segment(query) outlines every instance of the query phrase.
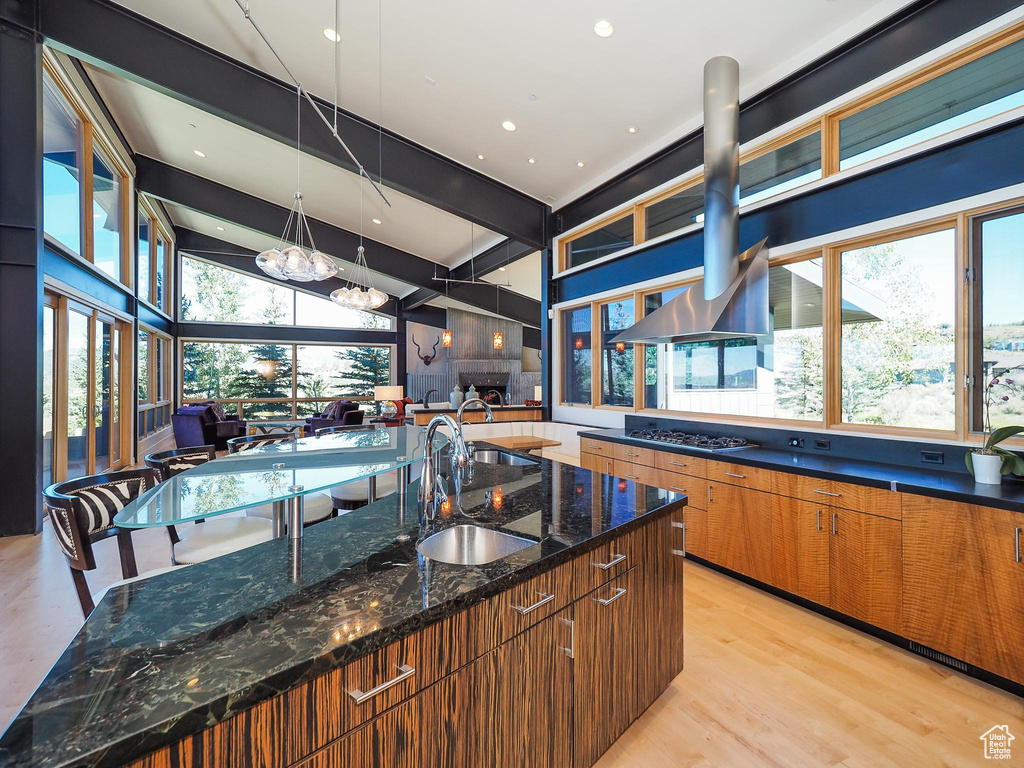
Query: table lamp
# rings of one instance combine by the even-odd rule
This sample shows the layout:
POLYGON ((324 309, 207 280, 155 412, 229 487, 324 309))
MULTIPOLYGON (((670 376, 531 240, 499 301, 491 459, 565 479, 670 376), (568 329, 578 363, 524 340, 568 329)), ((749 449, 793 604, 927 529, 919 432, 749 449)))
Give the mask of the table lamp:
POLYGON ((398 412, 398 407, 394 401, 404 399, 404 387, 399 385, 374 386, 374 399, 382 402, 381 407, 381 414, 384 419, 394 419, 398 412))

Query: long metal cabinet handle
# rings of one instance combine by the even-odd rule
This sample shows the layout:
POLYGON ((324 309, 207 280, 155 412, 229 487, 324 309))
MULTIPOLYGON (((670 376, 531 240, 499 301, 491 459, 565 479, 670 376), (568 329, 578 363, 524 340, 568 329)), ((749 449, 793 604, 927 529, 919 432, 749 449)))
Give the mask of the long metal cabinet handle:
POLYGON ((612 596, 606 599, 594 597, 595 601, 603 606, 607 606, 623 596, 627 593, 626 589, 621 587, 616 589, 612 596))
POLYGON ((838 535, 837 525, 837 521, 838 515, 834 511, 832 514, 832 535, 838 535))
POLYGON ((561 618, 560 621, 569 627, 570 633, 570 642, 568 647, 564 646, 560 646, 561 651, 570 658, 575 658, 575 621, 570 619, 561 618))
POLYGON ((623 554, 614 554, 613 552, 611 561, 604 563, 599 563, 601 562, 594 563, 594 566, 602 570, 608 570, 627 559, 627 555, 623 554))
POLYGON ((670 460, 668 463, 673 466, 685 467, 689 465, 688 464, 684 462, 680 462, 672 461, 670 460))
POLYGON ((622 476, 628 479, 634 480, 634 481, 639 479, 639 477, 635 475, 626 474, 622 476))
POLYGON ((822 511, 819 509, 816 514, 816 527, 818 531, 822 531, 821 517, 822 511))
POLYGON ((712 503, 713 502, 712 491, 712 487, 709 483, 707 493, 707 497, 708 503, 712 503))
POLYGON ((670 485, 668 489, 683 493, 687 493, 686 489, 678 487, 679 486, 670 485))
POLYGON ((623 451, 625 456, 633 457, 637 457, 641 456, 641 454, 633 453, 627 451, 623 451))
POLYGON ((537 602, 529 606, 521 606, 511 605, 511 607, 522 615, 525 615, 533 611, 547 603, 555 599, 555 594, 546 594, 542 592, 538 592, 537 594, 541 595, 541 599, 537 602))
POLYGON ((357 704, 361 704, 410 677, 416 673, 416 669, 406 664, 403 664, 398 667, 399 674, 395 677, 375 687, 368 691, 364 692, 359 689, 354 689, 348 692, 350 696, 357 704))
POLYGON ((813 493, 835 497, 841 497, 841 493, 830 492, 816 489, 813 489, 813 493))
POLYGON ((736 478, 745 479, 746 475, 739 474, 727 472, 724 473, 727 476, 736 478))
POLYGON ((1015 562, 1020 563, 1021 561, 1020 538, 1021 527, 1016 527, 1014 535, 1015 537, 1015 562))
POLYGON ((685 522, 672 521, 672 526, 682 530, 682 549, 677 549, 673 548, 671 552, 674 556, 685 557, 686 555, 686 526, 685 522))

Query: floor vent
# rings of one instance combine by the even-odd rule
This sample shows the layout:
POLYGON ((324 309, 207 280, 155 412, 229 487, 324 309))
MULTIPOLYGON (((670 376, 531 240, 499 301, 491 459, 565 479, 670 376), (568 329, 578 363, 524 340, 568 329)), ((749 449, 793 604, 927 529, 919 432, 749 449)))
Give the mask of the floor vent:
POLYGON ((957 670, 964 673, 969 673, 970 669, 968 664, 955 658, 917 643, 913 641, 909 641, 909 649, 910 651, 957 670))

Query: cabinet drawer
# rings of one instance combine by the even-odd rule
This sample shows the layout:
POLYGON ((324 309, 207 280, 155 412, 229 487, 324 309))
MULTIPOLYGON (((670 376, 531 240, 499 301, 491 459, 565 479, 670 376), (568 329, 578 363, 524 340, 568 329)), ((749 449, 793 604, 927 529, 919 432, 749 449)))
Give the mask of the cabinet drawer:
POLYGON ((764 491, 769 491, 771 487, 771 477, 773 473, 769 470, 736 464, 713 461, 707 461, 707 479, 711 481, 744 487, 764 491))
POLYGON ((703 508, 705 504, 707 481, 700 478, 657 469, 655 481, 650 484, 660 488, 686 494, 688 498, 688 504, 703 508))
POLYGON ((851 510, 864 512, 878 516, 893 519, 901 519, 901 495, 885 489, 830 480, 826 480, 783 472, 772 472, 772 490, 775 494, 851 510))
POLYGON ((615 444, 615 452, 614 456, 616 460, 647 466, 653 466, 654 462, 653 458, 655 452, 651 449, 631 445, 615 444))
POLYGON ((580 468, 609 475, 614 474, 614 459, 596 454, 580 453, 580 468))
POLYGON ((617 444, 605 441, 598 440, 581 436, 580 438, 580 449, 581 453, 587 453, 614 458, 617 444))
POLYGON ((638 483, 650 485, 656 485, 658 478, 658 471, 652 467, 640 464, 637 464, 622 460, 616 459, 614 462, 614 475, 638 483))
POLYGON ((572 601, 575 571, 573 563, 569 562, 490 598, 486 603, 485 618, 489 620, 492 631, 499 633, 493 640, 495 645, 504 642, 566 606, 572 601))
POLYGON ((706 477, 707 467, 707 460, 679 454, 655 451, 655 466, 659 469, 671 472, 684 474, 702 478, 706 477))
POLYGON ((637 532, 618 536, 610 542, 580 556, 573 561, 575 582, 574 595, 577 599, 625 572, 638 562, 639 550, 636 543, 638 534, 642 535, 646 528, 642 528, 637 532))

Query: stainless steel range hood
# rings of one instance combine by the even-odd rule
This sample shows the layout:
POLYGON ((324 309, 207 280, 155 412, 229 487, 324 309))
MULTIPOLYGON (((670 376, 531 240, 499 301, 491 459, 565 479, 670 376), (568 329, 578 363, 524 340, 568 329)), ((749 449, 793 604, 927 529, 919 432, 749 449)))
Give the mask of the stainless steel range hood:
POLYGON ((764 240, 739 254, 739 65, 729 57, 715 57, 704 66, 704 170, 705 176, 704 277, 680 295, 615 337, 612 342, 675 343, 742 337, 767 334, 769 329, 768 266, 764 240))

